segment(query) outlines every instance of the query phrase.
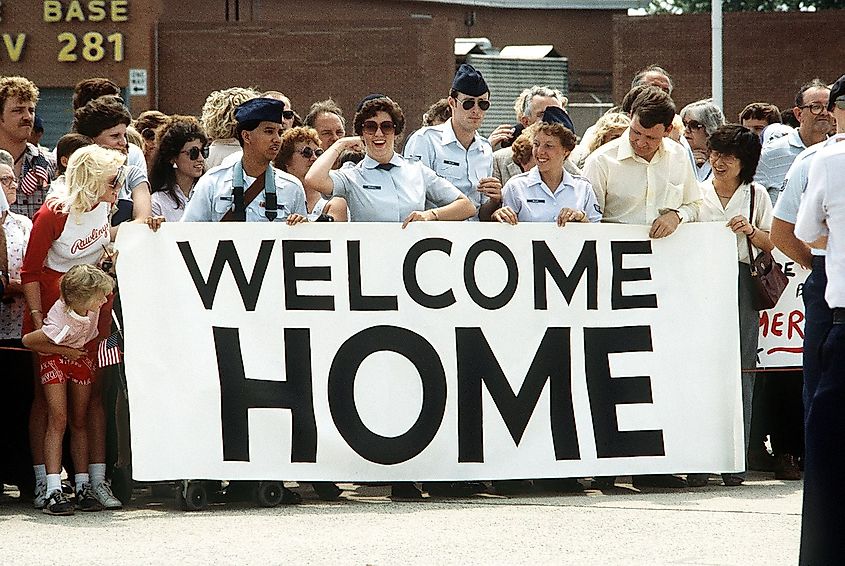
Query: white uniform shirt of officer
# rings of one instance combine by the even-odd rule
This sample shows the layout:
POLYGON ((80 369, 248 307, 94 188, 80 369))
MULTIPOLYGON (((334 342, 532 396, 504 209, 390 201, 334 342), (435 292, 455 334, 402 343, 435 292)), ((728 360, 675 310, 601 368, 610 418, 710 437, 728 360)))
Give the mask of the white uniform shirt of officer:
POLYGON ((590 222, 601 222, 602 215, 590 182, 586 178, 572 175, 565 171, 561 182, 554 192, 543 182, 538 169, 535 167, 528 171, 510 178, 503 189, 503 205, 508 206, 517 214, 519 222, 555 222, 562 207, 585 211, 590 222))

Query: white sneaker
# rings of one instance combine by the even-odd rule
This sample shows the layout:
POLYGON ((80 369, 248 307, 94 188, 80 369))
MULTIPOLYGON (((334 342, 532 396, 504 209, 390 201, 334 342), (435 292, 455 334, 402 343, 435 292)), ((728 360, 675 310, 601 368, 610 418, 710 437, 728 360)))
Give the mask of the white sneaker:
POLYGON ((112 491, 108 480, 104 480, 95 487, 93 489, 94 496, 104 508, 108 510, 121 509, 122 505, 121 501, 115 497, 112 491))
POLYGON ((34 492, 33 505, 35 509, 42 509, 45 507, 47 499, 47 489, 46 482, 42 481, 37 481, 35 487, 34 492))

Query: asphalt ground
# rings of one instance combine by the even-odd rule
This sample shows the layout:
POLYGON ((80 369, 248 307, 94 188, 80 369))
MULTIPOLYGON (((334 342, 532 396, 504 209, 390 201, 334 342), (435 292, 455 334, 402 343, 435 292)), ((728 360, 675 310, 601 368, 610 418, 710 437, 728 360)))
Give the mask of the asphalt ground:
POLYGON ((340 485, 346 490, 338 502, 321 502, 307 484, 298 489, 305 499, 301 505, 260 508, 250 502, 212 503, 204 512, 182 512, 169 487, 136 486, 134 499, 123 511, 78 513, 72 517, 51 517, 31 508, 31 502, 19 500, 16 490, 7 486, 0 500, 0 564, 177 564, 181 566, 217 564, 450 564, 755 565, 797 564, 800 531, 802 483, 773 480, 773 474, 751 473, 744 486, 727 488, 713 475, 707 488, 635 490, 624 477, 616 488, 561 495, 533 490, 516 496, 479 495, 461 499, 432 498, 419 502, 391 502, 387 486, 340 485))

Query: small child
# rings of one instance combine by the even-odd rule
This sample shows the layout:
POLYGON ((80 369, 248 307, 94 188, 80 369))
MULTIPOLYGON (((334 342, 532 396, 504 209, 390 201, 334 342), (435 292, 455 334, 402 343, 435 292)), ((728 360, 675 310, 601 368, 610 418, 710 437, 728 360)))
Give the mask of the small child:
MULTIPOLYGON (((71 431, 71 454, 76 471, 88 470, 88 448, 87 427, 89 402, 94 371, 94 351, 99 311, 113 289, 113 279, 94 265, 82 264, 70 268, 60 280, 60 297, 49 311, 41 329, 29 333, 23 337, 23 345, 41 355, 39 372, 47 405, 47 429, 44 442, 47 486, 47 501, 43 511, 52 515, 73 515, 74 506, 62 492, 61 480, 62 441, 68 419, 71 431)), ((76 473, 75 478, 77 508, 83 511, 97 511, 101 506, 93 493, 88 473, 76 473)))

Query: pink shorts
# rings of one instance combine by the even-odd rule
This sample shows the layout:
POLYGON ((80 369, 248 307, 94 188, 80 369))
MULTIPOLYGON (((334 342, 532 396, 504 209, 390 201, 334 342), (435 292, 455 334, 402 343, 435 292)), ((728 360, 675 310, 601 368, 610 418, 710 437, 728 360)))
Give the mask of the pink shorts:
POLYGON ((74 361, 61 355, 53 354, 40 357, 39 375, 42 385, 53 384, 62 384, 68 381, 81 385, 90 385, 94 377, 94 364, 90 354, 86 353, 74 361))

